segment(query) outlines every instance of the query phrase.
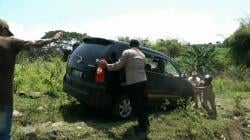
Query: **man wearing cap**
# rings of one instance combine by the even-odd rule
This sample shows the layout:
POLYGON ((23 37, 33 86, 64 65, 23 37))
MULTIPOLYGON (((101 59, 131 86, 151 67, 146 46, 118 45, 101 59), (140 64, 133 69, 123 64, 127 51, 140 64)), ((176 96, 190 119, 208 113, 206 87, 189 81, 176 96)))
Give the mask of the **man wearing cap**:
POLYGON ((192 71, 192 73, 190 77, 189 76, 188 80, 192 85, 194 89, 195 93, 194 101, 195 103, 195 108, 198 108, 198 96, 201 103, 202 98, 201 95, 201 90, 196 89, 197 85, 198 87, 200 83, 200 79, 197 75, 197 72, 196 71, 192 71))
POLYGON ((136 132, 141 132, 146 133, 148 130, 149 123, 148 119, 147 108, 147 96, 145 92, 145 86, 147 79, 145 71, 145 56, 139 49, 139 42, 136 40, 131 40, 130 43, 130 48, 124 51, 123 52, 121 58, 116 62, 112 64, 107 64, 107 62, 103 61, 101 62, 106 65, 108 70, 111 71, 116 71, 124 67, 125 69, 126 79, 126 83, 128 87, 128 93, 130 97, 132 106, 134 110, 138 122, 138 126, 134 127, 136 132))
POLYGON ((12 37, 13 35, 11 31, 9 29, 7 22, 1 19, 0 20, 0 140, 7 140, 11 139, 11 126, 12 122, 13 102, 13 92, 12 94, 13 86, 14 68, 16 57, 19 52, 23 50, 29 50, 29 48, 40 48, 61 38, 62 34, 61 32, 57 33, 53 38, 44 40, 40 40, 32 42, 33 41, 26 41, 12 37))

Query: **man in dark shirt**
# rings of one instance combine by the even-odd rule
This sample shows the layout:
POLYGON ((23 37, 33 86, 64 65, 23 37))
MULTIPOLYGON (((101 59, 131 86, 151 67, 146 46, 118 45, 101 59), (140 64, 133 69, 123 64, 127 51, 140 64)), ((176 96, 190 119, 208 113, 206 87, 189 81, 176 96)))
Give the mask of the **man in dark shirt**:
POLYGON ((7 140, 11 139, 11 124, 12 120, 13 104, 13 92, 12 94, 13 86, 14 69, 16 57, 19 52, 23 50, 27 50, 30 48, 40 48, 61 38, 62 34, 61 32, 57 33, 53 38, 45 40, 40 40, 32 42, 33 41, 26 41, 12 37, 13 35, 9 29, 7 22, 1 19, 0 20, 0 140, 7 140))

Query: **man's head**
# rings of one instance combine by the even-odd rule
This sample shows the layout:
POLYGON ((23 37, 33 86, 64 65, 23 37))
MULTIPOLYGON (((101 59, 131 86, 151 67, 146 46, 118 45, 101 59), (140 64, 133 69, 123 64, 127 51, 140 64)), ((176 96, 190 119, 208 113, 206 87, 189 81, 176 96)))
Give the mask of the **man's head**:
POLYGON ((4 20, 0 19, 0 36, 13 36, 13 33, 9 30, 9 26, 7 22, 4 20))
POLYGON ((132 47, 139 47, 140 45, 139 41, 137 40, 132 39, 130 42, 129 46, 132 47))
POLYGON ((194 77, 197 77, 197 72, 196 71, 192 71, 192 75, 191 73, 192 77, 196 78, 194 77))
POLYGON ((206 85, 210 85, 213 79, 211 75, 207 74, 206 76, 205 74, 204 81, 205 86, 206 85))

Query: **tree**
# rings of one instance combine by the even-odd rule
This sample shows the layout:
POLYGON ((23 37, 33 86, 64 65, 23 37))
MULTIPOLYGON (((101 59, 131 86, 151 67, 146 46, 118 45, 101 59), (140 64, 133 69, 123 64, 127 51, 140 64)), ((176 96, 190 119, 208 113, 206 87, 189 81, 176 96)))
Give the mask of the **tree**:
POLYGON ((130 42, 130 38, 127 36, 125 37, 118 37, 118 41, 129 43, 130 42))
POLYGON ((84 37, 88 37, 86 33, 80 34, 82 33, 72 32, 68 32, 60 30, 54 30, 56 31, 52 31, 46 32, 42 39, 45 39, 53 37, 54 35, 55 34, 60 31, 63 32, 63 36, 61 40, 57 42, 49 44, 48 47, 47 47, 40 49, 31 49, 30 51, 26 52, 22 52, 22 54, 18 56, 17 61, 17 62, 26 60, 27 59, 26 55, 27 56, 32 59, 28 59, 29 61, 33 61, 33 58, 42 58, 46 60, 50 60, 51 58, 56 56, 59 57, 63 57, 64 62, 65 61, 70 53, 73 45, 79 42, 80 43, 82 42, 84 37))
POLYGON ((139 41, 141 46, 143 47, 150 48, 152 44, 150 40, 147 38, 137 38, 138 42, 139 41))
POLYGON ((83 38, 88 37, 86 33, 85 33, 69 32, 58 30, 54 31, 52 31, 46 32, 44 36, 42 38, 44 39, 53 37, 54 34, 60 31, 63 32, 63 36, 61 40, 57 42, 50 44, 51 48, 50 46, 47 50, 47 53, 52 54, 57 54, 55 53, 59 51, 63 52, 63 58, 62 56, 63 61, 66 61, 68 57, 72 50, 73 50, 77 47, 83 42, 83 38))
POLYGON ((159 41, 158 39, 154 45, 152 45, 153 50, 154 49, 157 50, 166 54, 170 57, 172 58, 176 58, 176 57, 180 56, 182 49, 182 45, 179 41, 178 43, 178 40, 174 39, 169 40, 159 39, 159 41))
MULTIPOLYGON (((140 42, 140 46, 148 48, 152 45, 151 41, 147 38, 143 39, 145 38, 135 38, 140 42)), ((123 42, 129 43, 131 39, 129 39, 131 38, 127 36, 125 37, 118 37, 118 41, 122 41, 123 42)))
POLYGON ((58 48, 65 49, 72 49, 72 47, 75 43, 80 42, 84 41, 83 40, 83 38, 87 37, 87 34, 85 33, 81 34, 83 33, 72 32, 68 32, 60 30, 56 30, 54 31, 50 31, 45 33, 45 35, 41 38, 44 39, 45 39, 53 37, 55 33, 59 32, 59 31, 63 32, 63 36, 61 40, 61 41, 54 43, 50 44, 53 46, 60 47, 58 48))
POLYGON ((250 19, 248 18, 244 19, 246 20, 241 19, 240 27, 229 37, 224 41, 225 46, 229 47, 230 49, 230 54, 234 63, 236 66, 241 65, 245 65, 248 67, 250 67, 250 19))

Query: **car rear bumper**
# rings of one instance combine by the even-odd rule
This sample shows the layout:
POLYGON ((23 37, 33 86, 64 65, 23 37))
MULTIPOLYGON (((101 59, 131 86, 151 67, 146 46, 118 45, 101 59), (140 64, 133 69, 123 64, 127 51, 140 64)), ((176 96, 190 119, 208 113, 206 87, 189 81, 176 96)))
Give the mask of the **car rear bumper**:
POLYGON ((69 94, 71 96, 82 102, 83 102, 90 106, 95 108, 102 109, 110 108, 112 104, 112 99, 111 95, 104 90, 100 89, 90 89, 86 87, 86 90, 84 91, 74 87, 67 83, 64 83, 63 86, 63 90, 69 94))

